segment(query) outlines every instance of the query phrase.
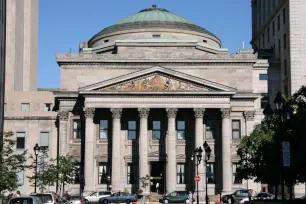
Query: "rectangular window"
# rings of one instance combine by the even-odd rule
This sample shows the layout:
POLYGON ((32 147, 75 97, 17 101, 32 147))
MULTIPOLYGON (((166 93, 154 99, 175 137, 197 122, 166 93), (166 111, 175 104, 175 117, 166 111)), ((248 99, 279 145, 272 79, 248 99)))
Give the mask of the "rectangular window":
POLYGON ((240 139, 241 133, 240 120, 232 120, 232 139, 240 139))
POLYGON ((25 148, 25 132, 17 132, 16 135, 17 139, 16 140, 16 146, 17 150, 24 150, 25 148))
POLYGON ((152 35, 153 38, 160 38, 161 36, 157 34, 152 35))
POLYGON ((233 163, 232 167, 232 171, 233 179, 232 177, 233 181, 233 184, 242 184, 242 180, 238 179, 237 176, 237 169, 239 168, 239 164, 233 163))
POLYGON ((109 130, 108 125, 108 120, 100 120, 100 139, 108 139, 108 128, 109 130))
POLYGON ((153 124, 152 137, 153 140, 160 140, 161 134, 161 122, 159 121, 153 121, 153 124))
POLYGON ((287 60, 285 58, 284 63, 283 67, 284 65, 284 76, 287 76, 287 60))
POLYGON ((206 124, 206 134, 205 132, 206 139, 214 139, 214 130, 215 132, 214 128, 213 124, 214 124, 212 120, 207 120, 205 124, 206 124))
POLYGON ((281 57, 281 40, 279 38, 278 43, 278 49, 279 57, 281 57))
POLYGON ((137 178, 137 163, 128 163, 127 170, 127 184, 137 184, 138 179, 137 178))
POLYGON ((108 180, 107 181, 108 173, 108 166, 106 162, 101 162, 99 163, 98 172, 98 180, 99 178, 98 183, 101 184, 107 184, 108 180))
POLYGON ((268 27, 267 30, 267 41, 270 42, 270 27, 268 27))
POLYGON ((178 163, 177 166, 177 184, 185 184, 185 163, 178 163))
POLYGON ((185 140, 185 121, 177 121, 177 139, 180 140, 185 140))
POLYGON ((275 36, 275 21, 273 21, 272 26, 272 35, 275 36))
POLYGON ((136 121, 128 121, 128 139, 131 140, 135 140, 136 138, 136 121))
POLYGON ((287 46, 287 41, 286 34, 284 34, 283 37, 283 47, 285 51, 287 46))
POLYGON ((268 101, 268 94, 264 93, 266 94, 262 94, 261 97, 261 109, 263 109, 267 107, 268 101))
POLYGON ((79 119, 74 119, 73 122, 73 139, 81 139, 81 120, 79 119))
POLYGON ((206 167, 207 179, 208 183, 212 184, 215 183, 214 174, 215 173, 214 168, 214 163, 207 163, 206 167))
POLYGON ((17 183, 19 185, 23 185, 24 183, 24 171, 21 171, 17 173, 18 180, 17 183))
POLYGON ((24 112, 29 112, 30 110, 30 104, 28 103, 22 103, 21 106, 21 111, 24 112))
POLYGON ((286 22, 286 9, 284 7, 283 12, 283 24, 287 23, 286 22))
POLYGON ((47 149, 49 146, 49 132, 40 132, 40 146, 45 149, 47 149))
POLYGON ((73 183, 76 184, 80 184, 80 171, 81 163, 79 162, 74 162, 73 175, 74 176, 73 183))
POLYGON ((277 18, 277 27, 279 31, 280 29, 280 15, 278 15, 277 18))
POLYGON ((268 74, 259 74, 259 80, 268 80, 268 74))
POLYGON ((45 112, 49 112, 52 111, 53 105, 54 104, 49 103, 45 103, 44 106, 44 110, 45 112))

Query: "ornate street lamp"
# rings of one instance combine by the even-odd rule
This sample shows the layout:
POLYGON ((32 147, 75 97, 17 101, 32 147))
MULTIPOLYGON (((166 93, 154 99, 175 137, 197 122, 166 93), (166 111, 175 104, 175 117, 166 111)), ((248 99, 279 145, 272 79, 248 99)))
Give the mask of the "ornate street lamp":
POLYGON ((40 149, 39 144, 38 146, 37 142, 33 149, 35 154, 35 159, 36 157, 35 162, 35 178, 34 189, 35 187, 34 191, 36 194, 37 182, 37 173, 38 159, 37 159, 40 149))
MULTIPOLYGON (((278 92, 276 98, 275 96, 274 102, 276 109, 274 112, 269 103, 267 106, 264 110, 263 113, 265 115, 265 119, 268 125, 269 126, 272 120, 272 118, 275 112, 278 116, 278 121, 277 119, 279 131, 278 132, 282 146, 283 146, 284 141, 283 132, 285 132, 280 130, 282 123, 282 122, 286 122, 290 120, 292 116, 293 110, 290 106, 289 104, 285 104, 285 100, 280 92, 278 92)), ((282 164, 281 169, 281 178, 282 186, 281 184, 282 190, 282 200, 284 201, 285 194, 284 185, 285 187, 284 174, 283 150, 281 147, 280 154, 280 159, 282 164)))
POLYGON ((206 198, 206 203, 208 203, 208 185, 207 170, 207 163, 209 160, 211 155, 211 151, 212 151, 210 147, 207 143, 206 140, 203 145, 206 155, 205 159, 206 173, 206 193, 205 200, 206 198))
MULTIPOLYGON (((197 172, 196 173, 198 176, 198 167, 201 162, 202 156, 203 151, 201 147, 197 147, 199 148, 196 148, 194 152, 195 152, 195 154, 196 158, 195 159, 193 155, 191 159, 194 160, 195 160, 196 168, 197 172)), ((199 204, 199 195, 198 186, 198 182, 196 182, 197 194, 197 204, 199 204)))

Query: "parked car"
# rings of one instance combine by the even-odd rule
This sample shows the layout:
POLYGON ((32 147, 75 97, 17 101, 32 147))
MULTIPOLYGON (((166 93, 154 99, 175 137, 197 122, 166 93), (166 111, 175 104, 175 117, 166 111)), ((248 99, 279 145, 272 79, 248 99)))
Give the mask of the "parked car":
POLYGON ((112 192, 110 191, 99 191, 91 193, 87 196, 85 196, 85 198, 88 202, 89 203, 98 203, 100 198, 102 198, 107 197, 112 195, 112 192))
POLYGON ((134 195, 123 192, 118 192, 111 195, 112 196, 104 197, 99 199, 99 204, 118 203, 125 203, 129 204, 137 201, 137 197, 134 195))
POLYGON ((37 197, 31 196, 27 196, 25 197, 21 197, 11 198, 8 202, 7 204, 42 204, 42 201, 37 197))
POLYGON ((241 204, 248 200, 248 196, 249 194, 248 190, 244 189, 240 190, 236 190, 235 192, 231 194, 223 195, 221 199, 223 203, 241 203, 241 204))
POLYGON ((164 204, 171 203, 188 203, 189 201, 188 197, 189 193, 188 191, 176 191, 172 192, 167 195, 161 197, 159 201, 162 203, 166 203, 164 204))
POLYGON ((266 200, 275 199, 275 196, 273 194, 269 194, 269 193, 264 192, 262 193, 258 193, 255 198, 257 200, 266 200))
POLYGON ((61 201, 61 200, 55 193, 51 192, 49 193, 32 193, 31 196, 34 196, 39 198, 42 202, 42 203, 55 204, 62 204, 61 201))
POLYGON ((86 199, 85 198, 85 197, 77 195, 72 195, 74 196, 70 196, 69 201, 68 199, 69 204, 88 204, 88 200, 86 199))

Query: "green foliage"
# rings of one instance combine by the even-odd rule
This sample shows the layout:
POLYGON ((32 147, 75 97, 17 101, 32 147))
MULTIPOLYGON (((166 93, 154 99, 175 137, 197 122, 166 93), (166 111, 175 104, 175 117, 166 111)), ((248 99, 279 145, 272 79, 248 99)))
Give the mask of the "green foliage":
POLYGON ((61 185, 62 186, 73 183, 73 182, 75 178, 74 169, 75 171, 75 163, 72 156, 68 155, 69 156, 62 156, 58 157, 58 164, 56 170, 57 175, 57 180, 61 185))
POLYGON ((289 122, 283 123, 279 126, 277 126, 279 118, 274 117, 270 126, 268 128, 264 121, 262 124, 256 126, 254 130, 250 136, 242 138, 241 142, 236 153, 241 157, 240 167, 238 170, 238 177, 241 179, 255 179, 256 182, 259 182, 276 185, 280 183, 280 173, 281 169, 280 159, 281 147, 280 143, 282 137, 289 141, 290 141, 291 151, 291 167, 285 167, 285 181, 289 186, 297 183, 306 181, 306 147, 305 149, 306 139, 305 135, 306 129, 306 86, 302 86, 300 90, 295 93, 287 102, 294 108, 294 114, 289 122))
POLYGON ((26 156, 27 152, 25 151, 20 152, 16 153, 15 150, 16 142, 13 138, 12 140, 13 134, 12 132, 7 132, 9 133, 4 133, 4 138, 3 145, 0 149, 0 160, 1 158, 0 165, 0 194, 1 194, 6 191, 10 191, 15 190, 18 188, 18 173, 22 171, 26 168, 25 164, 26 160, 26 156))

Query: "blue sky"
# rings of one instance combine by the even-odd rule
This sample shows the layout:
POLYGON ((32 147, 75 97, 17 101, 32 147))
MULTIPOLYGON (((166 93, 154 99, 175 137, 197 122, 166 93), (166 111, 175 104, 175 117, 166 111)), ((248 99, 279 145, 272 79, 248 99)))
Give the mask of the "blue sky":
POLYGON ((230 53, 235 53, 238 49, 242 47, 242 41, 245 41, 245 48, 250 47, 249 43, 251 38, 251 5, 250 0, 147 0, 47 0, 41 0, 39 7, 39 72, 38 87, 43 88, 60 88, 60 71, 55 59, 56 53, 65 53, 71 50, 74 54, 78 52, 78 46, 80 42, 86 41, 102 29, 115 23, 126 16, 136 13, 142 9, 151 7, 155 3, 158 7, 165 8, 172 12, 180 15, 194 23, 207 29, 217 35, 222 41, 222 48, 228 48, 230 53))

